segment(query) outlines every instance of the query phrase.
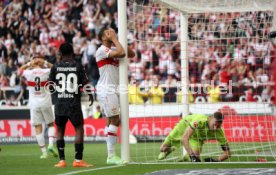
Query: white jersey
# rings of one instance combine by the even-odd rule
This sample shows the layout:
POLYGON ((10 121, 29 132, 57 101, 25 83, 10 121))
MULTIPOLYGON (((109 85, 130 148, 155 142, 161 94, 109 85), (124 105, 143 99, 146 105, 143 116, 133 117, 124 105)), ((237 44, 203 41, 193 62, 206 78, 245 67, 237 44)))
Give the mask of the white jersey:
POLYGON ((100 77, 97 86, 97 90, 98 92, 102 90, 115 91, 119 84, 119 59, 117 58, 108 58, 111 51, 111 49, 103 45, 101 45, 96 52, 96 60, 99 70, 100 77))
POLYGON ((24 70, 23 75, 27 80, 28 82, 29 98, 29 102, 28 104, 30 108, 47 107, 51 106, 52 104, 51 99, 51 95, 49 92, 45 91, 45 84, 47 84, 47 81, 49 77, 50 69, 46 69, 36 68, 34 69, 28 70, 24 70))

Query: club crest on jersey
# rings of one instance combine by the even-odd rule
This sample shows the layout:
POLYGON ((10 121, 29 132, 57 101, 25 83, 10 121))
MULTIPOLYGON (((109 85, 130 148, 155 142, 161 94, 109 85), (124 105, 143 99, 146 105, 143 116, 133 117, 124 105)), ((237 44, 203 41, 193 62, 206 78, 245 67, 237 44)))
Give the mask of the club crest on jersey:
POLYGON ((194 128, 198 128, 198 122, 194 122, 193 124, 194 128))

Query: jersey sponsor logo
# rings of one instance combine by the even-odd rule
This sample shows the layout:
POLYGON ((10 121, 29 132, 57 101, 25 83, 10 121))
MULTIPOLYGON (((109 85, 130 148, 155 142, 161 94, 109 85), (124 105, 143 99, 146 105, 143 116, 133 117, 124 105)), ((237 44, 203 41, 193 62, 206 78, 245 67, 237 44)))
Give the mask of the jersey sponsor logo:
POLYGON ((106 52, 108 53, 109 52, 109 48, 106 48, 105 51, 106 52))
POLYGON ((101 60, 97 62, 98 68, 100 68, 106 65, 112 65, 118 67, 119 65, 119 60, 116 60, 112 58, 108 58, 108 59, 101 60))

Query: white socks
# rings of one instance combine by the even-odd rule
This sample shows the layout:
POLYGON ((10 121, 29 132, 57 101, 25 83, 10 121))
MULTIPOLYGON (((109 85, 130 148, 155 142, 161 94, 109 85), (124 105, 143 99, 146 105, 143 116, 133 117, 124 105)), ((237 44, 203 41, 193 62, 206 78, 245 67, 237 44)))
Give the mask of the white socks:
POLYGON ((37 135, 36 134, 36 138, 39 146, 40 146, 42 153, 46 153, 45 141, 44 136, 42 133, 37 135))
POLYGON ((118 127, 114 125, 112 125, 110 124, 108 128, 107 137, 106 141, 107 143, 108 156, 109 158, 115 155, 115 145, 117 142, 117 137, 118 127))
POLYGON ((55 139, 55 128, 56 127, 52 126, 48 128, 48 133, 49 141, 49 145, 53 146, 55 139))

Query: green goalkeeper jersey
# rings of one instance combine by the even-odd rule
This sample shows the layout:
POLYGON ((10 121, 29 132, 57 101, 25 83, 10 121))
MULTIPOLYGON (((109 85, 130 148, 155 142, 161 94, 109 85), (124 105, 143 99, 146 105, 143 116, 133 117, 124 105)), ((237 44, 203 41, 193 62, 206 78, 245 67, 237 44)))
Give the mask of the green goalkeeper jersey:
POLYGON ((170 145, 180 146, 181 139, 184 133, 188 126, 190 126, 194 131, 190 139, 201 143, 208 140, 216 140, 221 144, 219 145, 223 145, 227 144, 227 140, 224 133, 223 129, 219 129, 215 131, 210 130, 208 124, 208 116, 201 114, 195 114, 191 115, 188 115, 182 118, 180 121, 174 128, 166 139, 165 142, 170 143, 170 145))

